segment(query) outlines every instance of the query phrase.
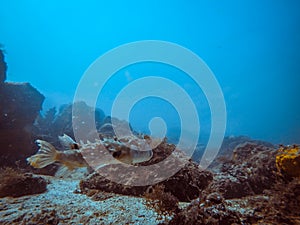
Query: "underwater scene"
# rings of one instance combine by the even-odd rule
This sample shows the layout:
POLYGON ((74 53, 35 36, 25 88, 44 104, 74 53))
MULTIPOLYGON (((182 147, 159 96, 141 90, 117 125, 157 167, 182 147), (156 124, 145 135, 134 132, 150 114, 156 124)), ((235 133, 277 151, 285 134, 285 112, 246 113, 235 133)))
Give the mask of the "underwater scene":
POLYGON ((287 0, 217 1, 201 0, 103 1, 99 0, 81 1, 36 0, 0 1, 0 224, 47 225, 57 224, 148 225, 243 225, 260 224, 300 225, 300 1, 287 0))

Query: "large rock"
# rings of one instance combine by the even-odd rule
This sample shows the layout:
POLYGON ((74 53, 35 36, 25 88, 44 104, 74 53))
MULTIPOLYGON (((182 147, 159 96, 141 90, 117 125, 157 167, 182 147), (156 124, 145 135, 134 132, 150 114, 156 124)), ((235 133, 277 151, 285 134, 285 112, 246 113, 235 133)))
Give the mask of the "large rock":
POLYGON ((47 182, 44 178, 30 174, 31 173, 22 173, 21 171, 17 171, 11 168, 0 169, 0 198, 5 197, 19 197, 21 196, 37 194, 45 192, 47 189, 47 182))
POLYGON ((249 142, 247 142, 236 147, 233 152, 232 159, 226 162, 222 165, 221 171, 215 174, 214 179, 206 191, 210 192, 219 191, 225 199, 239 198, 251 195, 259 194, 263 193, 264 190, 271 189, 278 179, 279 179, 275 163, 276 155, 276 150, 270 147, 249 142))
POLYGON ((230 208, 223 198, 216 193, 212 193, 212 194, 208 196, 204 199, 197 199, 191 202, 189 206, 182 210, 173 217, 171 221, 164 224, 168 225, 186 225, 199 224, 220 225, 243 224, 239 218, 239 214, 232 210, 230 208))
MULTIPOLYGON (((274 147, 273 144, 263 141, 259 140, 255 140, 249 137, 245 136, 227 136, 229 137, 225 137, 219 150, 217 155, 211 164, 209 165, 208 169, 214 172, 220 172, 221 167, 224 162, 229 160, 232 158, 233 152, 234 149, 241 144, 248 142, 249 143, 254 143, 260 145, 261 145, 272 148, 274 147)), ((207 145, 199 144, 196 149, 193 155, 192 159, 197 162, 200 162, 202 156, 206 146, 207 145)))
POLYGON ((44 96, 40 93, 28 83, 8 83, 3 81, 6 79, 6 71, 7 67, 4 61, 4 56, 2 51, 0 51, 0 147, 0 165, 13 165, 16 160, 23 160, 28 156, 34 153, 35 149, 33 145, 32 128, 34 122, 38 114, 42 107, 42 104, 44 100, 44 96))

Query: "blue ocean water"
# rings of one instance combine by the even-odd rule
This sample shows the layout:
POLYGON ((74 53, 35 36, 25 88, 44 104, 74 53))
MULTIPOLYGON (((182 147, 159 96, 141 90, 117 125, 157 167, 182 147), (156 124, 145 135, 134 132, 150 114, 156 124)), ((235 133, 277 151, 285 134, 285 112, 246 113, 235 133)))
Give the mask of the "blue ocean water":
MULTIPOLYGON (((130 42, 145 40, 161 40, 175 43, 189 49, 202 58, 213 72, 223 92, 227 110, 227 124, 226 135, 246 135, 251 137, 276 143, 300 143, 300 109, 299 105, 300 43, 300 1, 270 1, 239 1, 235 0, 223 1, 106 1, 39 1, 29 0, 16 2, 10 1, 1 1, 0 26, 0 42, 4 45, 8 67, 8 81, 29 82, 47 97, 43 109, 72 102, 76 88, 85 71, 93 61, 111 49, 130 42)), ((108 116, 115 97, 123 87, 132 81, 145 76, 162 76, 172 80, 185 89, 195 103, 203 132, 209 132, 211 120, 208 103, 204 94, 186 74, 173 68, 157 64, 146 63, 129 66, 118 71, 104 87, 98 100, 98 105, 108 116)), ((130 121, 134 129, 144 132, 149 130, 148 124, 152 117, 162 117, 168 126, 170 133, 176 133, 180 122, 180 117, 172 105, 162 99, 150 97, 139 102, 131 111, 130 121)), ((136 92, 143 92, 142 87, 136 92)))

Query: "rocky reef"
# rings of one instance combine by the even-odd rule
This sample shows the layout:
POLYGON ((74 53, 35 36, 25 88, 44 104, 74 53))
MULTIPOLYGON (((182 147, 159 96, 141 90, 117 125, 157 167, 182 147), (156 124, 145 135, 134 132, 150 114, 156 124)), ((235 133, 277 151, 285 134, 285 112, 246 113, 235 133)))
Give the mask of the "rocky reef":
POLYGON ((163 224, 175 225, 176 224, 204 224, 215 225, 222 224, 226 225, 235 224, 247 225, 254 224, 259 224, 263 225, 268 224, 288 224, 297 225, 300 221, 299 205, 300 181, 298 178, 286 184, 282 183, 278 183, 271 189, 260 195, 254 195, 241 198, 229 199, 225 199, 218 193, 212 193, 204 197, 196 199, 189 205, 178 213, 168 222, 163 224))
MULTIPOLYGON (((128 122, 105 116, 102 110, 94 109, 83 102, 63 105, 58 110, 51 108, 43 116, 40 111, 45 97, 28 83, 5 83, 7 67, 3 53, 0 49, 0 163, 1 167, 0 172, 0 224, 68 224, 72 223, 93 224, 143 224, 147 222, 151 224, 207 224, 211 225, 224 224, 300 224, 300 151, 298 145, 286 146, 275 146, 267 142, 255 140, 244 136, 225 138, 218 155, 206 171, 199 168, 197 161, 203 152, 201 145, 196 151, 192 160, 185 161, 185 154, 174 151, 177 147, 166 140, 156 140, 158 144, 153 149, 153 157, 148 161, 134 164, 135 167, 144 167, 161 164, 165 170, 172 170, 174 166, 183 165, 174 175, 152 185, 136 186, 113 182, 110 178, 118 173, 123 180, 124 167, 117 165, 106 166, 100 174, 89 168, 88 172, 76 172, 72 178, 59 178, 54 176, 57 167, 53 164, 42 169, 29 169, 25 165, 25 158, 35 153, 37 147, 33 141, 38 138, 49 142, 59 149, 60 147, 58 136, 64 133, 74 138, 73 129, 83 129, 88 136, 90 128, 83 117, 77 117, 75 127, 72 122, 74 118, 72 114, 73 107, 80 111, 80 115, 94 115, 100 142, 108 148, 124 147, 121 142, 138 143, 134 147, 139 148, 138 142, 153 140, 150 136, 133 132, 137 138, 133 140, 128 137, 116 138, 114 128, 131 128, 128 122), (35 173, 51 175, 52 176, 36 175, 35 173), (4 167, 9 165, 17 168, 4 167)), ((146 179, 150 177, 155 180, 156 175, 153 170, 141 175, 146 179)), ((93 143, 80 144, 82 149, 87 148, 93 149, 93 143)), ((132 179, 139 175, 129 170, 132 179)))
MULTIPOLYGON (((175 215, 172 220, 165 224, 251 224, 299 224, 300 220, 300 205, 298 204, 300 199, 300 179, 298 175, 292 178, 287 172, 281 173, 276 166, 276 162, 283 158, 282 154, 287 154, 288 149, 295 153, 296 146, 276 149, 253 141, 240 144, 234 149, 227 153, 233 157, 222 162, 221 171, 214 173, 213 181, 208 186, 190 205, 175 215)), ((285 163, 286 167, 292 163, 285 163)), ((297 158, 294 153, 293 159, 297 158)))
POLYGON ((2 166, 7 165, 14 165, 16 161, 20 160, 20 161, 24 162, 26 157, 34 153, 34 138, 32 132, 34 122, 38 114, 42 107, 42 104, 44 100, 44 96, 40 93, 28 83, 17 83, 5 82, 7 66, 4 60, 4 56, 3 51, 0 51, 0 106, 1 104, 0 113, 0 143, 1 147, 0 152, 0 163, 2 166))
POLYGON ((275 184, 277 177, 277 173, 275 161, 276 154, 276 150, 272 148, 252 142, 247 142, 237 146, 232 152, 232 157, 227 161, 222 162, 221 171, 215 174, 214 179, 209 188, 211 192, 216 191, 220 192, 224 198, 228 199, 231 198, 238 198, 256 194, 260 194, 266 189, 270 189, 275 184))
POLYGON ((85 179, 81 180, 80 185, 81 191, 84 193, 90 194, 91 191, 100 190, 113 193, 137 196, 142 196, 151 188, 155 188, 155 186, 163 185, 165 191, 170 193, 181 201, 190 201, 193 199, 197 198, 202 190, 206 188, 212 179, 212 172, 200 170, 197 164, 191 161, 185 162, 186 159, 183 153, 179 152, 174 152, 176 146, 172 144, 168 143, 166 139, 160 140, 152 138, 147 135, 142 135, 141 137, 129 136, 119 139, 112 137, 109 140, 106 135, 105 142, 100 140, 94 143, 83 144, 81 148, 85 155, 85 159, 95 164, 93 167, 94 168, 102 164, 101 157, 95 158, 95 155, 102 149, 99 149, 101 143, 114 152, 118 149, 121 151, 125 151, 127 147, 123 146, 125 142, 130 143, 130 148, 137 148, 141 151, 147 146, 156 143, 160 143, 152 150, 153 155, 149 161, 135 164, 135 167, 147 168, 147 166, 153 165, 152 170, 140 170, 140 172, 134 171, 134 167, 126 168, 122 165, 113 165, 107 166, 101 169, 101 174, 96 171, 85 179), (141 179, 145 180, 150 179, 157 184, 153 186, 145 185, 137 185, 133 186, 128 184, 128 179, 141 179), (167 171, 179 171, 175 174, 160 183, 159 177, 163 174, 162 168, 167 171), (157 163, 161 163, 159 168, 156 170, 157 163), (114 178, 118 183, 113 182, 114 178), (130 177, 125 175, 130 173, 130 177), (161 171, 159 175, 157 171, 161 171))
POLYGON ((201 171, 195 163, 190 162, 183 168, 177 173, 173 176, 169 178, 164 181, 152 186, 133 186, 125 185, 117 183, 111 181, 105 177, 97 173, 94 174, 85 179, 81 180, 80 185, 81 192, 89 195, 96 190, 99 190, 119 194, 137 196, 141 196, 145 195, 150 188, 154 188, 158 185, 164 185, 164 191, 170 193, 174 196, 180 201, 188 202, 196 198, 200 195, 201 191, 205 189, 208 185, 212 179, 212 174, 208 171, 201 171))

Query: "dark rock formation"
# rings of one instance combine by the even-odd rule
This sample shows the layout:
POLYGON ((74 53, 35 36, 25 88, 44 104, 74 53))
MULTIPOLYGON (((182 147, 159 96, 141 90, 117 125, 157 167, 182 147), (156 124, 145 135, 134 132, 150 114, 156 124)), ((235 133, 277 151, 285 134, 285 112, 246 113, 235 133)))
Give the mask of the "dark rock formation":
MULTIPOLYGON (((170 193, 176 197, 181 201, 188 202, 198 197, 201 191, 206 188, 209 183, 212 179, 212 173, 205 171, 200 171, 197 165, 193 163, 189 163, 177 173, 173 176, 156 185, 162 185, 165 187, 165 191, 170 193)), ((100 190, 107 192, 111 192, 119 194, 138 196, 144 195, 146 191, 151 187, 149 186, 132 186, 120 184, 111 181, 105 177, 98 174, 99 173, 94 173, 93 175, 85 179, 80 182, 80 188, 82 192, 88 194, 90 191, 95 189, 100 190)))
POLYGON ((221 193, 225 199, 235 198, 239 198, 251 195, 263 193, 264 190, 272 188, 278 178, 275 160, 276 151, 272 148, 254 143, 249 143, 247 142, 236 147, 233 152, 232 159, 222 164, 221 172, 215 174, 213 182, 209 185, 209 192, 217 191, 221 193))
MULTIPOLYGON (((209 165, 208 169, 215 172, 220 172, 220 168, 224 161, 229 160, 232 158, 233 150, 239 145, 247 142, 256 144, 261 145, 272 148, 274 147, 273 144, 263 141, 251 139, 250 137, 244 136, 229 136, 224 138, 223 142, 219 150, 218 154, 213 162, 209 165)), ((199 144, 196 149, 193 155, 192 159, 197 162, 200 162, 201 157, 206 146, 204 145, 199 144)))
POLYGON ((32 174, 26 173, 24 174, 11 168, 5 168, 0 171, 0 197, 20 197, 20 196, 36 194, 45 192, 47 189, 47 181, 41 177, 33 176, 32 174))
POLYGON ((189 206, 174 216, 174 218, 166 224, 173 225, 186 225, 199 224, 220 225, 242 224, 238 213, 234 211, 229 208, 227 203, 216 193, 207 196, 204 200, 197 199, 193 201, 189 206))
POLYGON ((231 209, 238 213, 241 220, 244 224, 291 224, 296 225, 300 224, 300 179, 296 178, 289 182, 281 181, 276 183, 272 189, 266 191, 261 195, 248 196, 248 197, 236 199, 226 200, 226 203, 229 205, 231 209))
POLYGON ((41 109, 44 98, 45 97, 28 83, 7 83, 3 81, 6 79, 6 71, 7 67, 4 58, 3 52, 0 51, 0 107, 1 105, 0 112, 0 165, 13 165, 17 160, 21 160, 24 162, 26 157, 34 153, 35 149, 33 142, 32 131, 32 125, 38 114, 41 109))
POLYGON ((35 147, 33 143, 32 126, 35 119, 41 109, 44 98, 45 97, 28 83, 4 83, 0 88, 0 142, 1 150, 0 164, 5 165, 12 165, 17 160, 24 160, 28 156, 35 152, 35 147))
MULTIPOLYGON (((190 201, 196 198, 200 195, 201 191, 205 189, 212 180, 212 174, 208 171, 203 171, 199 169, 198 165, 190 161, 184 166, 173 176, 157 184, 158 185, 163 185, 166 192, 169 192, 181 201, 190 201)), ((140 196, 144 194, 146 190, 150 188, 149 186, 137 186, 133 187, 115 183, 107 179, 114 174, 124 174, 123 167, 113 166, 100 174, 96 173, 81 181, 80 186, 82 192, 87 193, 91 190, 95 189, 110 192, 129 195, 140 196), (107 173, 107 177, 102 174, 107 173)), ((153 149, 154 154, 150 161, 138 164, 138 166, 145 166, 155 164, 163 160, 165 170, 172 170, 172 167, 178 165, 176 158, 169 161, 165 160, 164 159, 171 154, 175 147, 174 145, 167 143, 165 139, 157 148, 153 149)), ((152 171, 148 171, 145 177, 148 177, 153 180, 156 174, 152 174, 152 171)), ((142 176, 139 174, 135 174, 132 170, 131 174, 133 180, 135 176, 142 176)))
POLYGON ((237 146, 231 153, 231 158, 221 162, 220 172, 217 171, 214 175, 213 181, 209 184, 208 188, 201 192, 200 197, 192 202, 188 207, 178 212, 168 224, 250 224, 300 224, 300 178, 286 179, 278 173, 275 162, 277 152, 271 145, 260 142, 246 142, 237 146))

